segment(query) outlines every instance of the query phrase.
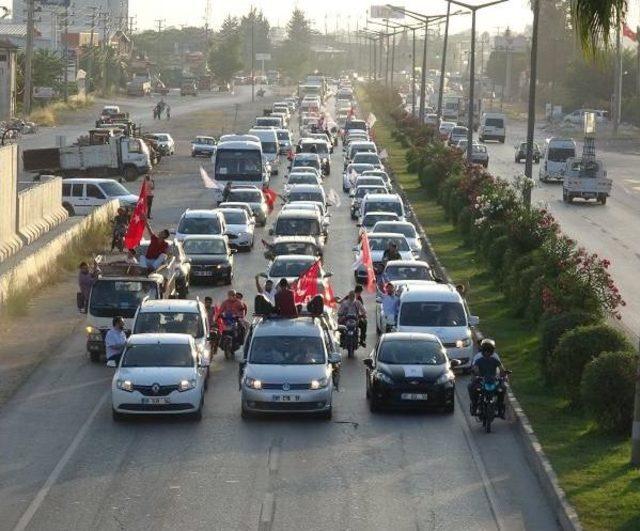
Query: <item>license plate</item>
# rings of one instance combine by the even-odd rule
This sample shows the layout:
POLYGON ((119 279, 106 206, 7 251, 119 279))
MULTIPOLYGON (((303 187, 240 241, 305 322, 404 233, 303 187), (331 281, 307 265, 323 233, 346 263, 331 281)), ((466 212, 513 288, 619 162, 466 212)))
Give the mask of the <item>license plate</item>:
POLYGON ((404 400, 414 400, 412 401, 423 400, 421 401, 427 400, 427 394, 411 393, 404 393, 402 394, 401 395, 401 399, 404 400))
POLYGON ((272 401, 277 402, 292 402, 301 400, 299 395, 273 395, 272 397, 272 401))
POLYGON ((193 271, 193 274, 196 276, 213 276, 213 271, 193 271))
POLYGON ((169 404, 170 403, 170 399, 166 397, 150 397, 148 398, 142 398, 141 401, 142 404, 159 405, 169 404))

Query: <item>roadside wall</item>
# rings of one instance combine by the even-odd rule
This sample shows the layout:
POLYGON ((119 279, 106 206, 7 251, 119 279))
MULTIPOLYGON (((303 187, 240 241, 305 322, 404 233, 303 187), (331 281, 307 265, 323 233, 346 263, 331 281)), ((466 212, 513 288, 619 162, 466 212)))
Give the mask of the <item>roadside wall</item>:
MULTIPOLYGON (((0 305, 4 302, 10 292, 21 289, 44 274, 56 261, 58 257, 64 254, 76 237, 81 237, 93 224, 105 224, 116 215, 119 203, 116 199, 96 209, 68 230, 20 262, 11 271, 0 276, 0 305)), ((75 294, 69 294, 71 299, 75 294)))
POLYGON ((18 164, 18 149, 17 145, 0 146, 0 262, 16 252, 22 247, 24 243, 19 237, 17 233, 17 186, 18 164))
POLYGON ((58 177, 48 177, 38 184, 20 192, 18 196, 18 221, 17 232, 28 245, 44 233, 53 228, 67 218, 68 214, 62 205, 62 179, 58 177))

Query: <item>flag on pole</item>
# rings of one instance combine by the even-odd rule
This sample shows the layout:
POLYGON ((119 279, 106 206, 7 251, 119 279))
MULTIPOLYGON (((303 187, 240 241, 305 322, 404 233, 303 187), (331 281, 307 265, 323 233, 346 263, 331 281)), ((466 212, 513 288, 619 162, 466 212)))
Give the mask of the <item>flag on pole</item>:
POLYGON ((337 306, 335 295, 331 285, 328 281, 323 295, 324 297, 324 301, 325 305, 334 308, 337 306))
POLYGON ((369 293, 375 293, 376 289, 376 283, 375 274, 368 237, 367 233, 363 231, 361 241, 361 247, 360 258, 367 273, 366 288, 369 293))
POLYGON ((265 197, 269 211, 270 212, 272 211, 275 205, 278 196, 276 192, 271 189, 267 187, 263 189, 263 193, 265 197))
POLYGON ((369 129, 372 129, 376 122, 377 122, 377 118, 373 113, 369 113, 366 122, 369 129))
POLYGON ((210 177, 204 168, 200 165, 200 175, 202 179, 204 187, 208 189, 212 189, 223 190, 224 187, 216 180, 210 177))
POLYGON ((379 156, 381 160, 385 160, 388 159, 388 153, 386 149, 383 149, 379 154, 379 156))
POLYGON ((625 23, 623 23, 623 35, 629 39, 635 42, 638 42, 638 36, 637 32, 635 32, 625 23))
POLYGON ((139 197, 128 225, 127 231, 124 237, 124 244, 127 249, 132 249, 139 245, 145 230, 147 210, 147 201, 148 193, 146 181, 143 181, 140 191, 139 197))
POLYGON ((318 294, 318 280, 320 277, 320 262, 316 261, 308 268, 292 283, 291 288, 294 293, 294 299, 296 304, 303 304, 307 302, 318 294))

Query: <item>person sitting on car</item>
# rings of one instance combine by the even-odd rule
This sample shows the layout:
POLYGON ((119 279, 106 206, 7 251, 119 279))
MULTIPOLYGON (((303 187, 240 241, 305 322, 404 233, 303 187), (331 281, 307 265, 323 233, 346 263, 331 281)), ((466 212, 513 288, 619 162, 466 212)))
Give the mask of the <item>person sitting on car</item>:
POLYGON ((275 304, 277 313, 282 316, 292 318, 298 316, 298 310, 295 303, 295 296, 293 291, 290 287, 286 278, 282 278, 278 284, 279 288, 275 296, 275 304))
POLYGON ((139 257, 139 264, 151 271, 155 271, 167 261, 169 245, 166 240, 171 236, 167 229, 162 230, 157 236, 154 232, 146 219, 146 228, 150 236, 150 243, 145 254, 145 255, 139 257))
POLYGON ((401 255, 398 250, 397 244, 391 240, 383 253, 382 259, 382 263, 386 265, 387 262, 391 260, 398 260, 402 259, 401 255))

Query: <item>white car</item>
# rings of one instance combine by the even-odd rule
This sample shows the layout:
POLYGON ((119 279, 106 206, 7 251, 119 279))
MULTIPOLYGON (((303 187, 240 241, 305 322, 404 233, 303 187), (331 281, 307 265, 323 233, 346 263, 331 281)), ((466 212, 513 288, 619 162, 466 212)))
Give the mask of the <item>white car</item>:
POLYGON ((227 198, 227 202, 237 202, 248 203, 251 207, 256 223, 260 226, 265 226, 268 212, 268 206, 262 190, 261 190, 255 186, 233 186, 227 198))
MULTIPOLYGON (((396 244, 398 252, 403 260, 411 261, 415 259, 413 254, 405 237, 396 233, 384 233, 372 234, 370 233, 368 238, 371 257, 375 272, 382 272, 384 267, 383 258, 385 252, 389 247, 392 242, 396 244)), ((354 274, 356 282, 366 283, 367 279, 367 272, 363 265, 359 265, 354 274)), ((355 255, 356 262, 361 261, 361 243, 353 248, 355 255)))
POLYGON ((284 190, 285 194, 289 192, 293 185, 315 185, 320 186, 322 185, 322 181, 316 173, 306 172, 297 172, 297 171, 289 174, 286 178, 286 182, 284 186, 284 190))
POLYGON ((361 221, 356 225, 369 234, 377 222, 382 221, 399 221, 400 219, 398 215, 394 212, 376 211, 372 211, 364 215, 361 221))
POLYGON ((184 240, 186 236, 193 235, 222 235, 226 234, 226 224, 221 213, 216 210, 200 209, 187 209, 182 215, 179 221, 178 226, 175 232, 175 239, 179 241, 184 240))
POLYGON ((119 421, 129 415, 187 414, 197 421, 201 421, 206 379, 206 367, 199 357, 193 336, 186 334, 153 334, 136 334, 129 337, 123 354, 118 365, 113 359, 106 363, 108 367, 116 368, 112 383, 112 411, 114 420, 119 421))
POLYGON ((362 164, 368 164, 372 165, 375 169, 384 169, 384 166, 378 154, 369 152, 357 152, 351 160, 351 165, 362 164))
POLYGON ((175 154, 175 143, 173 139, 170 134, 164 133, 154 133, 148 136, 154 139, 157 143, 158 150, 162 155, 167 156, 175 154))
POLYGON ((69 213, 69 215, 84 215, 90 213, 93 209, 106 203, 114 199, 118 199, 121 206, 133 208, 137 204, 138 197, 130 192, 120 183, 113 179, 93 178, 70 178, 63 180, 62 187, 62 205, 69 213))
MULTIPOLYGON (((266 272, 260 274, 263 278, 267 278, 273 281, 276 286, 283 277, 290 283, 294 281, 305 271, 315 263, 319 259, 315 256, 309 255, 277 255, 270 264, 266 272)), ((328 278, 332 275, 325 272, 321 265, 320 270, 320 278, 328 278)))
POLYGON ((194 157, 200 156, 211 157, 215 153, 216 147, 216 143, 214 138, 209 136, 197 136, 191 143, 191 156, 194 157))
POLYGON ((254 237, 255 223, 253 216, 249 216, 245 210, 241 208, 219 208, 218 211, 222 213, 227 227, 226 233, 229 237, 229 242, 232 247, 248 250, 252 249, 254 244, 254 237))
POLYGON ((419 236, 413 223, 406 221, 381 221, 376 223, 371 231, 371 234, 380 233, 395 233, 402 234, 406 239, 415 257, 418 257, 422 251, 422 244, 419 236))
POLYGON ((440 137, 444 140, 448 139, 449 136, 451 132, 457 124, 454 122, 450 122, 442 121, 439 127, 439 133, 440 137))
POLYGON ((449 146, 454 146, 461 140, 468 138, 468 128, 463 126, 455 126, 449 134, 448 141, 449 146))
POLYGON ((348 193, 353 185, 358 176, 364 172, 370 170, 374 170, 376 167, 372 164, 364 163, 359 164, 349 164, 346 168, 343 174, 343 191, 348 193))

